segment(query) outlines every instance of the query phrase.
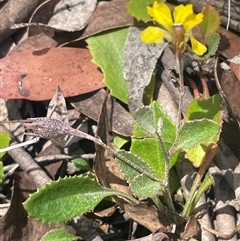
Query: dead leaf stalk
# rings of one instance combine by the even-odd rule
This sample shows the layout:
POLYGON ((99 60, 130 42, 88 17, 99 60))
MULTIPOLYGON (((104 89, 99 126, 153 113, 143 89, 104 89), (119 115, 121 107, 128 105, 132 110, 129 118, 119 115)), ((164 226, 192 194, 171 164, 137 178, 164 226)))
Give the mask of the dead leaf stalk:
POLYGON ((88 134, 78 130, 66 125, 61 121, 59 120, 46 117, 42 117, 38 118, 29 118, 21 122, 23 122, 23 126, 29 130, 30 132, 25 133, 25 134, 33 136, 38 136, 42 138, 53 140, 63 136, 64 135, 71 135, 87 139, 94 142, 96 144, 101 146, 110 151, 117 157, 123 161, 127 164, 131 166, 141 173, 145 175, 151 179, 160 183, 161 185, 166 186, 166 185, 165 181, 163 181, 148 173, 143 169, 140 167, 134 164, 126 158, 120 154, 119 155, 118 151, 113 149, 108 146, 99 138, 94 137, 88 134))

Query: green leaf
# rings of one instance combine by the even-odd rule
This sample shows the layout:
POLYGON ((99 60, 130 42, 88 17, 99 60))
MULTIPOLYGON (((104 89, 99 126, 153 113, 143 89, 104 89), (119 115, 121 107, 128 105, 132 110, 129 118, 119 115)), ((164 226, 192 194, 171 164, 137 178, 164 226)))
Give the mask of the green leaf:
POLYGON ((148 86, 147 85, 144 91, 143 97, 143 101, 144 105, 148 105, 152 102, 153 102, 154 93, 155 89, 156 79, 156 73, 157 72, 156 70, 152 73, 151 80, 148 86))
POLYGON ((212 176, 208 174, 207 173, 203 181, 200 186, 197 190, 195 197, 194 195, 194 201, 193 199, 194 208, 201 197, 208 189, 208 188, 214 184, 214 180, 212 176))
POLYGON ((200 98, 191 102, 191 103, 188 107, 186 114, 186 119, 189 120, 201 119, 205 118, 210 119, 220 124, 222 119, 222 106, 221 108, 222 101, 221 96, 218 94, 212 96, 207 99, 200 98))
MULTIPOLYGON (((133 139, 132 142, 131 148, 131 152, 137 155, 143 160, 149 164, 150 166, 154 171, 156 176, 161 179, 163 180, 165 177, 165 164, 166 162, 163 150, 161 144, 157 138, 145 138, 143 139, 133 139)), ((178 159, 180 152, 180 150, 170 157, 170 167, 174 166, 178 159)), ((173 144, 165 143, 167 150, 169 150, 172 145, 173 144)))
POLYGON ((131 152, 137 155, 151 166, 151 167, 155 172, 157 177, 161 179, 165 179, 165 159, 163 151, 160 143, 158 139, 156 138, 145 138, 143 139, 133 139, 132 142, 131 148, 131 152))
POLYGON ((204 43, 206 43, 208 38, 212 33, 216 32, 220 25, 220 18, 219 13, 215 8, 208 4, 206 4, 203 9, 202 12, 204 15, 203 21, 199 24, 201 33, 203 37, 204 41, 204 43))
MULTIPOLYGON (((221 98, 219 94, 211 96, 207 99, 201 98, 193 101, 189 106, 186 113, 186 119, 191 120, 207 118, 216 122, 221 126, 222 122, 222 108, 221 106, 222 102, 221 98)), ((203 162, 208 144, 217 142, 219 137, 218 134, 211 139, 205 142, 193 147, 186 150, 185 149, 186 153, 185 157, 191 161, 194 167, 198 167, 201 166, 202 162, 203 162)))
POLYGON ((181 149, 186 150, 194 147, 198 145, 206 142, 210 140, 219 135, 220 130, 220 126, 218 123, 208 119, 199 119, 201 120, 186 121, 180 130, 179 137, 177 140, 175 149, 181 149))
POLYGON ((89 211, 93 210, 102 199, 108 196, 115 195, 119 195, 129 199, 134 202, 137 201, 125 193, 121 192, 117 190, 106 188, 101 186, 94 180, 86 176, 80 176, 78 177, 73 177, 61 179, 57 181, 53 181, 42 188, 35 193, 31 195, 28 199, 24 204, 25 209, 26 209, 30 216, 34 217, 38 220, 45 222, 51 223, 56 222, 62 222, 67 221, 71 219, 76 216, 81 215, 89 211))
POLYGON ((144 198, 145 197, 149 197, 153 196, 157 194, 161 188, 161 186, 158 182, 154 181, 143 175, 137 175, 134 180, 130 183, 130 187, 132 191, 136 196, 144 198))
POLYGON ((1 160, 0 162, 0 184, 3 180, 4 174, 3 164, 1 160))
POLYGON ((207 148, 207 144, 201 144, 187 150, 186 151, 185 158, 187 158, 193 165, 193 166, 197 168, 201 166, 201 165, 204 160, 206 153, 207 148))
POLYGON ((122 28, 124 29, 111 30, 91 37, 86 40, 91 53, 93 57, 93 61, 96 65, 100 67, 104 74, 104 82, 111 92, 112 95, 120 100, 125 103, 129 102, 128 101, 128 87, 127 83, 123 77, 123 50, 126 39, 127 38, 128 28, 122 28))
POLYGON ((144 132, 149 133, 151 135, 155 135, 157 128, 156 130, 156 125, 153 117, 153 113, 152 108, 151 110, 149 106, 144 106, 146 107, 139 108, 134 114, 134 116, 138 124, 144 132))
POLYGON ((130 137, 128 137, 122 136, 116 133, 113 133, 114 139, 114 145, 120 149, 122 147, 127 143, 130 142, 130 137))
POLYGON ((218 33, 214 33, 210 35, 207 40, 208 50, 207 55, 212 56, 214 56, 216 53, 218 49, 220 41, 220 35, 218 33))
MULTIPOLYGON (((127 7, 128 7, 128 12, 139 21, 142 20, 143 22, 147 22, 151 20, 151 19, 147 12, 147 7, 148 5, 153 3, 155 1, 153 0, 130 0, 127 7)), ((157 2, 163 2, 162 0, 158 0, 157 2)))
POLYGON ((159 182, 153 180, 144 174, 144 172, 145 172, 153 176, 155 176, 154 172, 153 171, 149 165, 143 160, 132 153, 131 152, 127 152, 123 150, 119 150, 118 153, 122 156, 129 160, 132 164, 133 165, 130 165, 118 158, 116 158, 117 161, 127 181, 130 185, 130 187, 132 191, 136 196, 143 197, 148 197, 156 194, 158 190, 160 190, 161 187, 159 182), (134 165, 141 168, 143 170, 142 172, 135 168, 134 169, 134 165))
POLYGON ((172 195, 177 192, 178 189, 182 187, 181 186, 178 174, 175 168, 171 168, 170 170, 169 177, 169 184, 170 190, 172 195))
POLYGON ((92 169, 88 163, 87 162, 87 161, 82 158, 75 158, 77 159, 73 159, 72 162, 75 166, 77 168, 82 171, 87 171, 92 170, 92 169))
POLYGON ((207 173, 203 181, 200 186, 197 190, 195 194, 194 196, 193 194, 193 200, 189 200, 186 202, 190 204, 189 205, 184 207, 183 214, 184 212, 185 217, 187 217, 191 215, 193 211, 196 206, 197 203, 202 195, 210 186, 214 184, 214 182, 213 178, 209 175, 207 173))
MULTIPOLYGON (((139 138, 137 139, 148 137, 156 137, 155 133, 157 129, 156 129, 158 125, 158 121, 161 117, 163 123, 162 130, 162 134, 163 138, 166 142, 173 143, 175 139, 176 135, 176 126, 172 121, 170 118, 162 108, 156 101, 153 101, 150 105, 146 107, 140 108, 140 111, 145 108, 147 113, 149 113, 149 116, 146 116, 142 117, 143 120, 142 120, 138 122, 140 123, 136 125, 134 125, 133 136, 133 138, 139 138), (147 129, 149 124, 149 126, 150 130, 146 131, 143 129, 147 129), (150 122, 150 124, 146 123, 145 124, 146 120, 150 122), (143 123, 142 127, 139 124, 143 123), (154 120, 151 120, 152 116, 154 120), (144 121, 144 117, 145 118, 147 119, 144 121), (150 111, 149 109, 150 106, 150 111)), ((135 114, 139 111, 137 110, 135 114)))
MULTIPOLYGON (((131 152, 138 156, 143 160, 148 163, 153 170, 155 174, 158 178, 163 180, 165 177, 165 164, 166 162, 163 147, 156 134, 155 133, 158 125, 159 119, 161 119, 162 125, 161 131, 161 135, 167 151, 169 151, 175 139, 176 133, 176 126, 166 114, 158 103, 154 101, 149 107, 144 107, 138 110, 136 116, 138 124, 137 123, 134 127, 133 135, 132 139, 131 152)), ((170 166, 172 167, 176 162, 179 156, 179 152, 178 152, 172 156, 170 160, 170 166)))
POLYGON ((164 140, 164 142, 166 142, 172 144, 176 138, 177 128, 176 126, 171 119, 162 108, 158 102, 155 101, 150 104, 154 114, 154 119, 157 127, 159 119, 162 119, 162 133, 161 133, 164 140))
POLYGON ((58 240, 65 241, 72 241, 79 240, 79 237, 77 237, 71 234, 64 230, 60 229, 55 229, 53 230, 52 230, 47 233, 42 237, 41 241, 60 241, 58 240))
MULTIPOLYGON (((8 147, 10 142, 10 137, 8 133, 4 132, 0 132, 0 150, 4 148, 8 147)), ((2 158, 5 154, 7 152, 2 152, 0 151, 0 158, 2 158)))

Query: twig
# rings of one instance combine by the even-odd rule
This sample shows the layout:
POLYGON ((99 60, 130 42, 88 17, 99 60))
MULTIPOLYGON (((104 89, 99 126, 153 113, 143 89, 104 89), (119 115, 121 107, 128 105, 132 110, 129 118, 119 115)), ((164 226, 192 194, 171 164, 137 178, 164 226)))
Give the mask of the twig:
POLYGON ((201 227, 205 229, 218 237, 224 239, 228 240, 229 239, 233 238, 234 235, 239 231, 240 231, 240 224, 239 224, 234 228, 230 234, 224 234, 213 229, 209 227, 208 227, 201 223, 201 222, 200 220, 201 227))
POLYGON ((228 30, 230 22, 231 16, 231 0, 228 0, 228 16, 227 21, 226 30, 228 30))
POLYGON ((74 218, 70 223, 71 225, 82 238, 86 241, 103 241, 103 240, 98 234, 96 230, 93 226, 93 220, 89 219, 83 215, 84 216, 74 218))
MULTIPOLYGON (((41 168, 32 158, 24 149, 20 148, 16 148, 16 149, 9 150, 8 153, 19 165, 19 166, 31 176, 35 183, 37 187, 41 187, 47 183, 49 183, 51 180, 47 175, 41 168)), ((13 145, 19 144, 15 142, 14 141, 11 145, 15 146, 13 145)))
POLYGON ((16 145, 12 145, 8 147, 4 148, 0 148, 0 153, 6 152, 20 147, 30 145, 38 142, 40 139, 39 137, 36 137, 32 139, 21 143, 17 143, 16 145))

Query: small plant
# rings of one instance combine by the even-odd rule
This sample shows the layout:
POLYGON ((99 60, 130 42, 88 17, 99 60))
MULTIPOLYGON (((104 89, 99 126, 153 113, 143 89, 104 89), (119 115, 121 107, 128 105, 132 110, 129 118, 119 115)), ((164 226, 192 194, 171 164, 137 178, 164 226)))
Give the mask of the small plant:
MULTIPOLYGON (((162 44, 164 39, 168 41, 176 60, 179 76, 179 104, 177 125, 173 122, 158 102, 152 100, 149 105, 141 106, 132 113, 136 121, 131 139, 131 146, 129 151, 122 149, 112 148, 105 144, 100 138, 91 136, 68 126, 59 120, 45 117, 39 118, 27 119, 23 124, 28 131, 28 134, 49 139, 55 139, 67 135, 72 135, 81 137, 91 140, 97 145, 112 152, 130 188, 131 194, 113 188, 105 187, 98 182, 99 177, 90 172, 84 175, 79 176, 62 178, 57 181, 53 181, 31 195, 24 205, 30 215, 43 222, 52 223, 67 222, 76 216, 81 215, 93 210, 98 205, 100 201, 109 196, 122 197, 132 204, 136 205, 148 199, 152 199, 159 211, 165 215, 171 222, 176 224, 178 234, 183 222, 183 218, 191 216, 200 197, 214 181, 205 172, 209 163, 218 151, 217 143, 221 130, 222 120, 221 99, 219 95, 210 96, 206 95, 193 101, 189 106, 182 121, 184 91, 184 77, 183 73, 185 54, 189 53, 201 63, 215 54, 219 40, 216 31, 219 25, 219 17, 215 9, 209 6, 205 7, 202 13, 194 14, 192 4, 176 6, 172 13, 167 4, 160 1, 150 2, 145 6, 141 5, 137 0, 131 0, 128 6, 128 10, 136 19, 148 22, 154 21, 154 26, 148 26, 139 37, 146 45, 150 43, 162 44), (171 176, 171 171, 183 153, 199 171, 182 210, 182 217, 176 214, 172 193, 171 185, 180 186, 171 176), (202 43, 194 37, 193 29, 197 25, 200 29, 202 43), (138 15, 140 7, 143 14, 138 15), (212 17, 216 21, 211 21, 212 17)), ((112 30, 112 31, 88 38, 87 42, 92 53, 94 62, 99 65, 105 75, 105 82, 112 94, 124 103, 128 103, 130 96, 128 90, 128 86, 123 77, 123 68, 122 53, 127 36, 128 29, 112 30), (111 43, 111 39, 116 39, 117 52, 113 49, 116 60, 108 60, 100 51, 110 47, 103 42, 111 43), (115 76, 118 82, 113 83, 110 76, 115 76), (101 45, 97 52, 96 44, 101 45)), ((60 232, 63 239, 64 235, 72 240, 76 237, 69 237, 69 234, 60 232)), ((42 240, 47 240, 47 235, 42 240)))

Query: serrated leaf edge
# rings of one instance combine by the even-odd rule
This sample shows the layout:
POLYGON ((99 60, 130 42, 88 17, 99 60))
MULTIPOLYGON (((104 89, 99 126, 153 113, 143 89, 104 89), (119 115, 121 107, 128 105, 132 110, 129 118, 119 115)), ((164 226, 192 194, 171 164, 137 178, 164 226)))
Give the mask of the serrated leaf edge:
MULTIPOLYGON (((201 119, 189 120, 186 122, 199 122, 203 120, 207 120, 218 125, 220 127, 218 133, 217 133, 213 136, 207 140, 205 141, 206 143, 209 139, 209 141, 214 138, 217 137, 218 137, 217 139, 219 140, 219 137, 221 133, 222 129, 221 126, 222 128, 222 122, 223 124, 222 118, 219 124, 218 122, 217 122, 207 118, 203 118, 201 119)), ((195 147, 201 144, 205 144, 203 143, 205 142, 200 142, 202 143, 197 143, 199 144, 195 145, 188 149, 181 149, 185 151, 195 147)), ((208 143, 207 145, 208 145, 212 143, 208 143)), ((182 127, 184 125, 183 123, 182 127)))

